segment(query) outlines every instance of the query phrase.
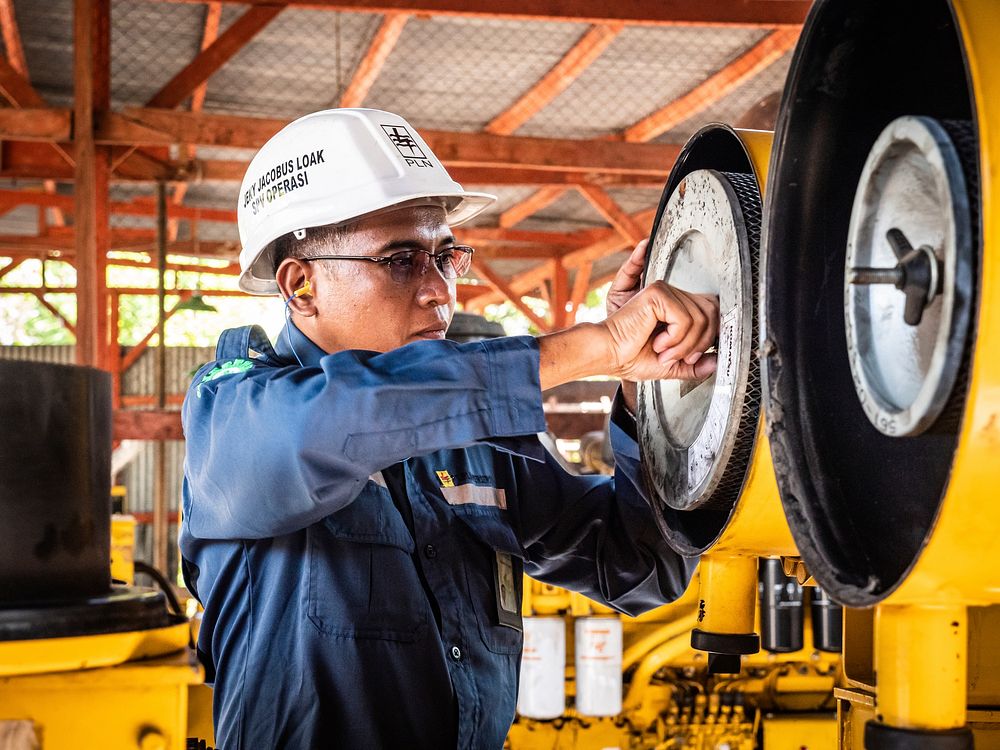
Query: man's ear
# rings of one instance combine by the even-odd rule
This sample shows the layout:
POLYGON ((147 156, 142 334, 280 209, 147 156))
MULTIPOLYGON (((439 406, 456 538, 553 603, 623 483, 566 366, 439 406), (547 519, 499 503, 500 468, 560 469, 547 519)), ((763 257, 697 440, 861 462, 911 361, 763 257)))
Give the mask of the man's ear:
POLYGON ((313 279, 312 269, 307 262, 294 258, 286 258, 280 265, 276 272, 276 279, 282 298, 288 302, 288 307, 297 314, 304 317, 310 317, 315 316, 317 311, 314 298, 313 279))

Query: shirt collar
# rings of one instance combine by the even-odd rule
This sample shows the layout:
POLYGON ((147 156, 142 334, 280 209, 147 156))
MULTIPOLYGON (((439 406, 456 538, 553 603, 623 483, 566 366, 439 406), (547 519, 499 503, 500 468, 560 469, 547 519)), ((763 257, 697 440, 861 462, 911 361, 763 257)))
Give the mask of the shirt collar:
POLYGON ((289 318, 279 335, 275 344, 275 351, 280 358, 292 364, 298 363, 306 367, 319 367, 321 358, 328 354, 297 328, 293 321, 289 318))

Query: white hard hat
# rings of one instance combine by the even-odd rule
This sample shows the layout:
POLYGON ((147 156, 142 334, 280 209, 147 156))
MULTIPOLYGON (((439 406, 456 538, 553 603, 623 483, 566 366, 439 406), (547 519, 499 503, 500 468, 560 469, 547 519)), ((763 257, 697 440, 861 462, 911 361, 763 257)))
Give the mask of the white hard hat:
POLYGON ((241 246, 239 288, 253 295, 278 294, 273 268, 272 243, 285 234, 308 228, 343 223, 380 210, 421 199, 439 199, 446 209, 448 223, 454 226, 470 219, 497 200, 493 195, 466 191, 453 180, 415 129, 399 115, 372 109, 335 109, 312 113, 291 122, 269 140, 252 159, 241 185, 237 210, 241 246))

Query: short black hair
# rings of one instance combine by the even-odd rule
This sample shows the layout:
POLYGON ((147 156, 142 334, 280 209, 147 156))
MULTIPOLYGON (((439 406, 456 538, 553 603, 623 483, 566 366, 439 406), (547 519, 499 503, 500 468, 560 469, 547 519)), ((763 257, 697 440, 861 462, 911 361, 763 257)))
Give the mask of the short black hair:
POLYGON ((286 258, 307 258, 322 251, 329 251, 331 245, 338 245, 346 238, 349 232, 349 225, 343 224, 316 227, 305 230, 305 238, 297 239, 293 233, 286 233, 273 242, 272 259, 273 271, 276 275, 279 266, 286 258))

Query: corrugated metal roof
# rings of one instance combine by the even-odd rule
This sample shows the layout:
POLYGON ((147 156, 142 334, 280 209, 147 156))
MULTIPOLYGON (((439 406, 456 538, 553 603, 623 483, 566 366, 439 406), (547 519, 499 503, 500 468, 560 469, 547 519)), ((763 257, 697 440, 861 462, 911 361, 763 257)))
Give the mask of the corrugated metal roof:
POLYGON ((592 138, 620 131, 685 93, 758 41, 766 33, 758 29, 689 27, 626 27, 599 58, 566 90, 519 130, 517 134, 549 137, 592 138))
MULTIPOLYGON (((419 127, 476 132, 526 93, 564 56, 590 27, 582 23, 436 16, 411 16, 363 104, 399 112, 419 127)), ((751 28, 680 26, 628 26, 576 80, 518 129, 515 134, 559 138, 590 138, 616 133, 682 95, 752 47, 768 30, 751 28)), ((208 80, 205 112, 287 118, 337 104, 383 17, 376 14, 286 8, 208 80)), ((112 90, 114 107, 142 105, 198 53, 207 5, 156 0, 112 0, 112 90)), ((72 105, 72 0, 14 0, 32 83, 53 106, 72 105)), ((758 101, 782 88, 792 54, 788 54, 738 89, 656 139, 663 142, 682 142, 707 121, 733 122, 758 101)), ((595 209, 572 190, 525 223, 520 227, 557 231, 608 225, 595 209)), ((237 183, 191 183, 185 197, 185 205, 233 209, 238 191, 237 183)), ((498 194, 500 202, 473 222, 479 225, 495 225, 500 214, 536 191, 531 187, 466 185, 498 194)), ((628 213, 656 206, 660 191, 653 189, 611 189, 610 193, 628 213)), ((23 207, 0 217, 0 234, 35 234, 37 210, 23 207)), ((254 150, 198 147, 197 158, 248 160, 254 150)), ((234 225, 201 222, 201 237, 206 240, 236 240, 234 225)), ((152 196, 152 186, 115 184, 111 192, 113 201, 152 196)), ((247 11, 244 5, 223 6, 221 31, 247 11)), ((151 229, 155 223, 139 217, 118 217, 113 226, 151 229)), ((181 222, 179 238, 190 237, 189 223, 181 222)))
POLYGON ((447 130, 478 131, 515 101, 556 63, 587 29, 586 24, 568 23, 486 20, 478 18, 434 17, 410 19, 365 102, 366 106, 397 112, 418 127, 447 130))

